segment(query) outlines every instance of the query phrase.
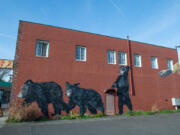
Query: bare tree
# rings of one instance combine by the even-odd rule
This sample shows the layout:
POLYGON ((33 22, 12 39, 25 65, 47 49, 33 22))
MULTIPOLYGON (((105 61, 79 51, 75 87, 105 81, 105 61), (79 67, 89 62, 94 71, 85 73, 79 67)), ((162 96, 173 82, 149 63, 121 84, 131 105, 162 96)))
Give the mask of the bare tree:
POLYGON ((8 69, 2 69, 1 67, 0 72, 0 82, 5 82, 4 77, 8 75, 9 71, 8 69))

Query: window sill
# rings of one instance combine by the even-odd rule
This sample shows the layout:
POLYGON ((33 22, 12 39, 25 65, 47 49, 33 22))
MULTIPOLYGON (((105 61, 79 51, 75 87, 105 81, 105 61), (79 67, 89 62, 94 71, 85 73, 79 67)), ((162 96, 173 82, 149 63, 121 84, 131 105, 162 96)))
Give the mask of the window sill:
POLYGON ((160 68, 153 68, 151 69, 157 70, 160 68))
POLYGON ((75 61, 82 62, 87 62, 87 60, 77 60, 75 61))
POLYGON ((41 58, 50 58, 47 56, 36 56, 34 57, 41 58))
POLYGON ((121 66, 127 66, 127 64, 118 64, 121 66))
POLYGON ((142 68, 142 66, 133 66, 137 68, 142 68))
POLYGON ((109 65, 116 65, 116 63, 106 63, 109 65))

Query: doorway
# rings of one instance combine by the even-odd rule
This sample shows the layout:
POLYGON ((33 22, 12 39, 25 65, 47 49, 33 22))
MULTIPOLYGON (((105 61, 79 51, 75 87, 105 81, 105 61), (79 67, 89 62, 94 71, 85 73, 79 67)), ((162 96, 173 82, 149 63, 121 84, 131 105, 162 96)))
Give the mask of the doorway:
POLYGON ((116 93, 114 89, 108 89, 105 93, 106 106, 104 107, 106 108, 105 111, 106 115, 114 115, 115 113, 115 93, 116 93))

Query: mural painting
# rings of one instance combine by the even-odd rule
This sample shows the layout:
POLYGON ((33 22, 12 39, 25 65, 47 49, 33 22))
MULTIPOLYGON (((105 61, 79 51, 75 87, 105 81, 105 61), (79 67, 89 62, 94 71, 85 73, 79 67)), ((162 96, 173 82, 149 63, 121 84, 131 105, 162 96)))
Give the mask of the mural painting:
POLYGON ((42 112, 45 117, 48 117, 48 104, 52 103, 54 108, 55 114, 61 114, 61 111, 64 110, 68 113, 69 113, 69 110, 67 105, 63 100, 63 94, 61 86, 54 82, 39 82, 41 83, 34 82, 31 80, 27 80, 22 87, 21 90, 18 95, 18 98, 24 98, 24 103, 31 103, 35 101, 38 105, 40 108, 42 112))
POLYGON ((120 69, 120 74, 117 78, 113 85, 112 84, 112 88, 117 88, 118 104, 119 110, 119 114, 123 114, 123 105, 127 105, 128 108, 131 112, 132 110, 132 105, 131 100, 129 94, 129 87, 128 76, 128 72, 130 68, 129 66, 121 66, 120 69))
MULTIPOLYGON (((18 95, 18 98, 24 98, 23 104, 24 103, 28 103, 37 102, 37 103, 45 117, 48 117, 48 104, 52 103, 55 111, 54 115, 59 114, 61 114, 62 109, 63 110, 68 114, 70 110, 74 109, 76 105, 79 106, 80 110, 80 115, 84 115, 87 109, 93 114, 97 114, 97 110, 100 110, 103 114, 104 112, 104 104, 103 104, 101 95, 95 90, 91 89, 80 88, 80 83, 71 84, 68 82, 66 82, 66 92, 65 94, 68 98, 68 103, 63 102, 63 92, 61 86, 54 82, 34 82, 31 80, 27 80, 22 87, 21 90, 18 95)), ((128 109, 132 112, 132 105, 131 100, 129 94, 129 87, 128 76, 129 66, 125 67, 126 66, 121 66, 120 69, 120 74, 112 86, 112 88, 117 88, 118 104, 119 110, 119 114, 123 114, 123 105, 127 105, 128 109)))
POLYGON ((164 78, 168 76, 173 73, 173 74, 176 73, 180 74, 180 66, 178 62, 175 64, 174 64, 172 69, 168 69, 162 70, 159 72, 160 77, 164 78))
POLYGON ((71 84, 68 82, 66 82, 66 95, 69 99, 69 101, 68 105, 70 110, 74 108, 77 104, 79 106, 80 110, 80 115, 84 115, 84 112, 85 114, 87 107, 88 109, 92 114, 96 114, 98 109, 99 110, 103 113, 104 113, 104 105, 102 101, 101 95, 96 91, 92 89, 87 89, 81 88, 79 87, 80 83, 72 84, 71 84))

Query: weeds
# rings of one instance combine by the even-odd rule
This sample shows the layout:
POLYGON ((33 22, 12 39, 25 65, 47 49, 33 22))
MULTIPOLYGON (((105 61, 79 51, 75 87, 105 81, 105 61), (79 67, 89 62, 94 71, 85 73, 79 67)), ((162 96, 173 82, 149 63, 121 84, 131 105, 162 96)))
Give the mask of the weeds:
POLYGON ((76 113, 71 113, 68 115, 64 116, 60 116, 56 119, 61 120, 69 120, 78 119, 82 119, 95 118, 103 117, 105 115, 101 113, 102 114, 89 115, 85 114, 87 115, 82 116, 76 113))
POLYGON ((156 113, 160 111, 157 105, 158 104, 153 104, 151 110, 151 112, 156 113))
POLYGON ((8 122, 22 122, 29 121, 33 121, 37 120, 40 116, 40 114, 36 107, 32 104, 33 105, 26 104, 22 106, 20 103, 18 103, 14 104, 14 105, 10 107, 9 111, 9 115, 7 120, 5 121, 8 122))
POLYGON ((11 123, 22 122, 37 121, 41 121, 58 120, 67 120, 80 119, 97 118, 102 117, 105 115, 103 114, 87 115, 87 114, 83 116, 79 115, 78 113, 74 113, 72 112, 68 115, 64 116, 58 115, 56 115, 51 118, 40 117, 38 110, 36 110, 36 108, 32 105, 24 105, 22 106, 21 104, 17 104, 13 106, 10 109, 10 114, 7 120, 6 121, 6 122, 11 123))
MULTIPOLYGON (((70 112, 70 114, 65 116, 57 115, 56 115, 51 118, 40 117, 40 113, 39 111, 33 104, 29 105, 27 104, 22 106, 20 103, 18 103, 10 107, 9 112, 9 116, 7 120, 5 121, 8 122, 14 123, 17 122, 22 122, 37 121, 41 121, 58 120, 72 120, 76 119, 77 120, 82 119, 97 118, 102 117, 105 115, 101 113, 101 114, 90 115, 86 114, 83 116, 82 116, 77 113, 70 112)), ((156 105, 153 105, 151 111, 145 111, 147 112, 140 111, 136 111, 132 112, 128 110, 125 114, 122 115, 129 116, 138 116, 147 115, 162 114, 175 113, 180 112, 180 108, 179 110, 159 110, 156 105)))
POLYGON ((125 114, 122 115, 129 116, 134 116, 147 115, 161 114, 167 114, 172 113, 176 113, 180 112, 180 108, 179 110, 167 110, 153 111, 145 111, 147 112, 138 111, 132 112, 128 110, 125 114))

